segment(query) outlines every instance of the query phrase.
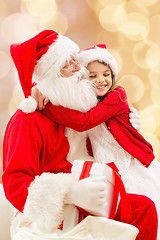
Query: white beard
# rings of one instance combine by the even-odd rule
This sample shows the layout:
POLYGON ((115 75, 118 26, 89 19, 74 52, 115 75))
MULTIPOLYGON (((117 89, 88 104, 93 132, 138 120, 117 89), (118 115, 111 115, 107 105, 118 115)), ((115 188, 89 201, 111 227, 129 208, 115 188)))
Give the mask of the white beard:
MULTIPOLYGON (((83 67, 79 72, 76 72, 73 76, 65 78, 63 77, 56 77, 40 81, 37 83, 37 87, 44 96, 48 97, 52 104, 56 105, 60 105, 67 108, 78 110, 82 112, 85 112, 97 105, 97 97, 95 93, 94 89, 89 80, 81 78, 86 76, 86 71, 83 67)), ((72 163, 76 160, 93 160, 93 158, 89 156, 86 145, 87 132, 80 133, 71 129, 66 127, 65 135, 68 139, 70 146, 69 152, 67 156, 67 160, 72 163)))
POLYGON ((82 78, 82 74, 85 73, 83 68, 78 72, 76 72, 73 76, 65 78, 63 77, 59 77, 55 76, 54 79, 46 79, 37 83, 37 87, 44 96, 48 97, 51 102, 55 105, 61 105, 67 108, 78 110, 82 112, 86 112, 87 111, 96 105, 97 105, 97 98, 93 87, 90 82, 91 81, 85 80, 87 79, 79 80, 82 78))

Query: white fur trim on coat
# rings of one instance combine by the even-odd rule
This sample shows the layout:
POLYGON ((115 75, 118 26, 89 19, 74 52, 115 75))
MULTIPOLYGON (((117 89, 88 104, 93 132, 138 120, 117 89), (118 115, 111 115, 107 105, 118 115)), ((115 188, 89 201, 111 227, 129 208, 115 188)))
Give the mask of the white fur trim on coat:
POLYGON ((108 65, 109 65, 115 78, 115 80, 117 79, 118 67, 117 63, 114 57, 109 53, 107 49, 103 48, 96 47, 95 49, 88 49, 80 52, 79 57, 79 63, 81 64, 85 67, 87 67, 89 63, 90 63, 97 60, 104 62, 108 65))
POLYGON ((36 100, 30 96, 29 97, 22 100, 18 108, 19 110, 20 108, 23 112, 28 113, 34 112, 36 110, 37 106, 36 100))
POLYGON ((39 228, 43 229, 48 232, 50 232, 54 229, 58 228, 58 227, 61 223, 63 219, 63 214, 65 195, 68 191, 71 185, 73 184, 74 180, 73 176, 71 174, 57 173, 59 174, 48 173, 44 173, 40 176, 36 177, 34 181, 31 185, 28 190, 28 196, 25 204, 24 211, 25 216, 31 221, 36 224, 39 228))

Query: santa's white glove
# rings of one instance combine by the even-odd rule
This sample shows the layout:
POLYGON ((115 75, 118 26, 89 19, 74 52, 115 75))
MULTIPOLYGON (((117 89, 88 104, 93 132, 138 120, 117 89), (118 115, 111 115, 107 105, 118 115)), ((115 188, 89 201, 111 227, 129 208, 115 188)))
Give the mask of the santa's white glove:
POLYGON ((66 195, 65 202, 68 204, 74 204, 88 211, 99 211, 105 208, 107 204, 107 189, 106 178, 104 177, 89 177, 74 183, 71 187, 69 191, 66 195))
POLYGON ((140 130, 141 126, 141 121, 137 111, 134 107, 130 107, 130 111, 131 111, 129 115, 130 120, 129 118, 129 120, 131 124, 133 127, 134 128, 138 131, 140 130))

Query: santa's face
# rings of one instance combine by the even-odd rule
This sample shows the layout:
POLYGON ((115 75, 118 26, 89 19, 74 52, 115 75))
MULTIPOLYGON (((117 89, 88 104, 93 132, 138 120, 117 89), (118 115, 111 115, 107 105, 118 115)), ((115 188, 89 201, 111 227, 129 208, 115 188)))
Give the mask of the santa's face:
POLYGON ((89 80, 94 83, 93 85, 96 91, 97 96, 102 96, 106 95, 108 91, 109 91, 112 86, 112 74, 111 70, 109 66, 104 64, 97 61, 95 61, 88 64, 87 68, 89 72, 89 80))
POLYGON ((73 75, 73 74, 81 69, 80 65, 79 65, 77 60, 72 56, 71 57, 71 58, 69 62, 67 60, 65 64, 65 66, 61 69, 60 73, 61 71, 61 76, 64 77, 69 77, 73 75))

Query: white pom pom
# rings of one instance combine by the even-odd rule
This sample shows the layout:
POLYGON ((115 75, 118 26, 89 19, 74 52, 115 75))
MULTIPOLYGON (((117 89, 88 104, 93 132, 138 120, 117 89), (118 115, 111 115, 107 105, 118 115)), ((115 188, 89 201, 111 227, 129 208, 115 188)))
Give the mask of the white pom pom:
POLYGON ((23 100, 22 101, 19 106, 18 109, 20 109, 24 112, 27 113, 31 113, 35 111, 37 107, 37 104, 35 99, 30 96, 27 98, 26 98, 23 100))

